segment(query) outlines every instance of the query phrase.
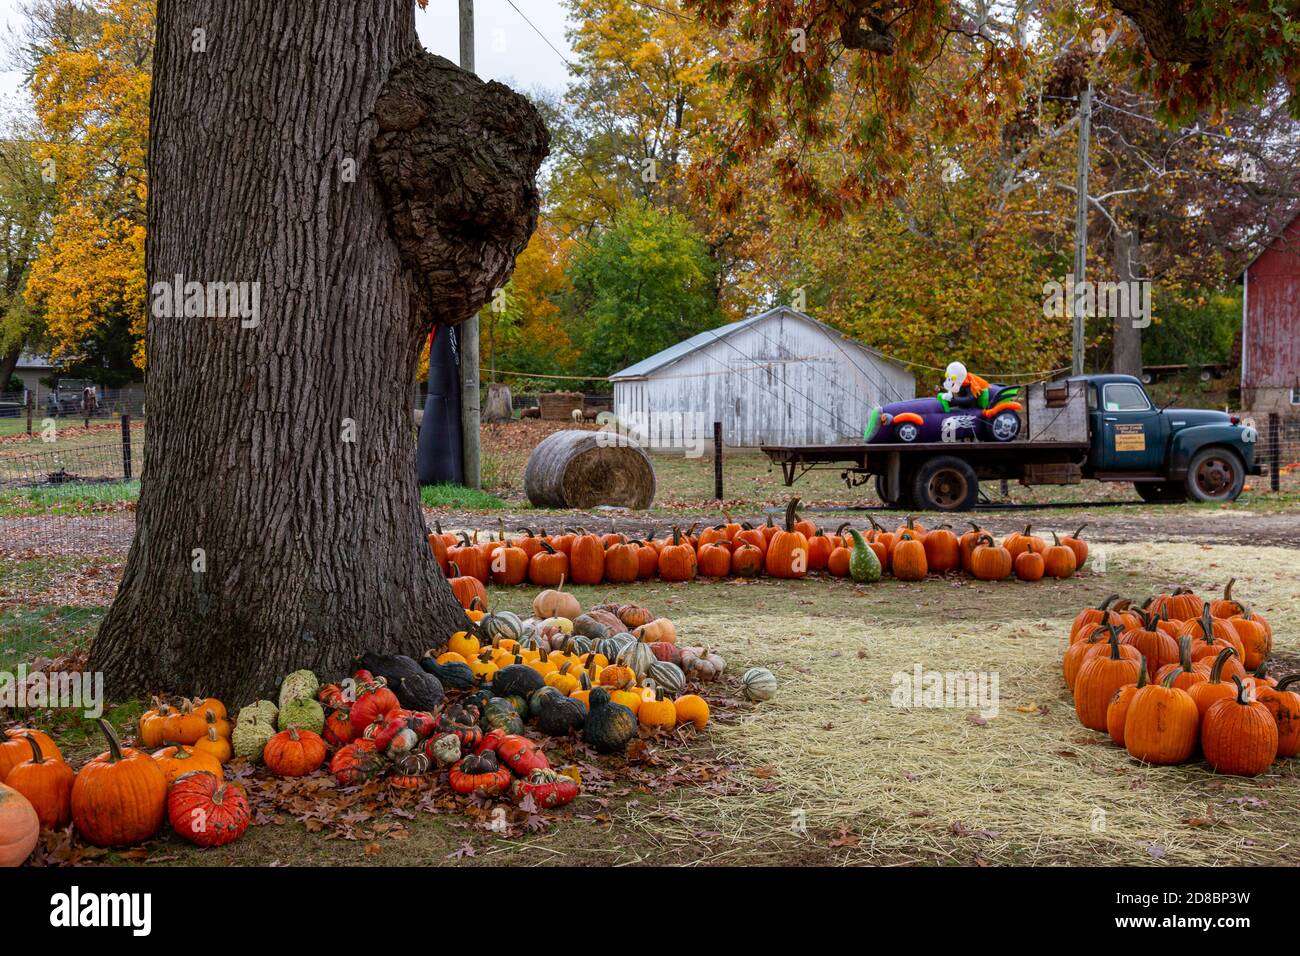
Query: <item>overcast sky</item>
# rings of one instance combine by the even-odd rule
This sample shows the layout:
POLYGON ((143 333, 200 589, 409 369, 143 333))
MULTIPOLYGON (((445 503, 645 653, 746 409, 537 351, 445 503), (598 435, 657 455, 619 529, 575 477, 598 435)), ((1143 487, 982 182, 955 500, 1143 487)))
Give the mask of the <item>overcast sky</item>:
MULTIPOLYGON (((565 86, 568 73, 563 57, 572 57, 565 33, 565 12, 560 0, 514 0, 515 10, 508 0, 475 0, 476 73, 486 79, 497 79, 527 93, 537 87, 558 91, 565 86)), ((416 11, 417 30, 425 48, 454 60, 458 59, 457 0, 430 0, 428 9, 416 11)), ((7 111, 24 108, 30 104, 18 71, 0 71, 0 109, 7 111)), ((19 0, 0 0, 0 32, 6 52, 14 29, 20 25, 19 0)), ((8 65, 7 54, 0 65, 8 65)))

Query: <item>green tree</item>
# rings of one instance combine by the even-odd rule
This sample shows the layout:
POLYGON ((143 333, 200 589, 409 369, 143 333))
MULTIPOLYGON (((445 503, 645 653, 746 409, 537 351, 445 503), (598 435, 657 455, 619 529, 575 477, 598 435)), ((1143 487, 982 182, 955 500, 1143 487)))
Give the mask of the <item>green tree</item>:
POLYGON ((41 244, 47 236, 55 188, 42 171, 29 130, 15 125, 0 143, 0 392, 9 381, 21 352, 41 345, 45 335, 44 312, 26 301, 23 294, 33 261, 41 244))
POLYGON ((583 349, 578 368, 589 373, 609 374, 719 323, 721 317, 716 300, 712 261, 704 243, 685 217, 678 213, 659 211, 641 201, 622 207, 609 227, 595 234, 593 243, 584 245, 575 258, 570 277, 574 287, 574 337, 583 349))

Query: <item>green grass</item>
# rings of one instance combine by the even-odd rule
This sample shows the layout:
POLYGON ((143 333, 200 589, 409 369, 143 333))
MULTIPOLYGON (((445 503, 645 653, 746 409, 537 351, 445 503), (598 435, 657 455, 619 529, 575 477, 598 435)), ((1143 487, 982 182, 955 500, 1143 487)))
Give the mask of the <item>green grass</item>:
POLYGON ((96 607, 47 606, 34 607, 12 606, 0 611, 0 670, 13 671, 19 663, 29 662, 39 656, 53 657, 88 646, 106 610, 96 607))
POLYGON ((103 505, 137 500, 139 492, 139 481, 87 484, 48 485, 16 490, 0 491, 0 517, 44 516, 49 515, 78 515, 93 511, 103 505))
POLYGON ((487 492, 448 484, 426 486, 421 489, 421 504, 427 508, 448 508, 460 510, 494 510, 506 507, 506 502, 494 495, 487 492))

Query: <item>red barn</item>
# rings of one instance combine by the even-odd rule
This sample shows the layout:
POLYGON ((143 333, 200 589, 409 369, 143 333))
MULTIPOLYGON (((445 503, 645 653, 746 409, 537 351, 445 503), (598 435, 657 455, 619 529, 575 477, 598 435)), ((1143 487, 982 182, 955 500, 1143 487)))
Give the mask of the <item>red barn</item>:
POLYGON ((1243 407, 1256 411, 1271 411, 1294 414, 1300 412, 1300 215, 1297 215, 1275 240, 1248 265, 1244 273, 1241 386, 1243 407))

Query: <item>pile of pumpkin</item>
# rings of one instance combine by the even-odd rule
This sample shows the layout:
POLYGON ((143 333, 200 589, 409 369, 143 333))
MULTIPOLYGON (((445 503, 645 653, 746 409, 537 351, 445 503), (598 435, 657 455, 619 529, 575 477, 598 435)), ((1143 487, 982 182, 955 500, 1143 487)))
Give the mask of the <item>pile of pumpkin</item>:
POLYGON ((1232 580, 1220 599, 1206 601, 1183 587, 1150 599, 1139 607, 1111 596, 1097 607, 1083 609, 1074 620, 1063 662, 1065 681, 1073 693, 1078 720, 1088 729, 1105 732, 1136 759, 1153 764, 1177 764, 1190 760, 1199 748, 1209 765, 1220 773, 1253 776, 1266 771, 1277 758, 1293 757, 1300 749, 1300 693, 1289 689, 1300 675, 1275 679, 1267 674, 1264 663, 1273 645, 1269 622, 1232 597, 1232 580))
POLYGON ((21 865, 37 844, 40 829, 60 829, 71 823, 86 842, 102 847, 137 845, 155 836, 166 819, 180 836, 200 846, 222 845, 240 837, 251 821, 251 811, 243 788, 223 781, 222 765, 231 757, 231 729, 224 706, 214 697, 173 707, 158 706, 141 719, 141 742, 146 746, 166 745, 152 754, 123 746, 114 728, 102 717, 98 721, 109 748, 75 772, 66 762, 56 744, 46 733, 31 729, 7 730, 0 739, 0 866, 21 865))
POLYGON ((512 538, 500 527, 495 537, 480 542, 478 532, 454 534, 438 527, 427 536, 435 555, 463 606, 477 598, 487 605, 486 584, 561 587, 566 580, 572 584, 628 583, 656 578, 670 583, 703 578, 751 577, 802 578, 815 571, 868 583, 888 572, 901 581, 920 581, 929 575, 961 571, 981 580, 1067 578, 1085 565, 1089 548, 1078 531, 1049 542, 1028 528, 1005 536, 1000 543, 977 524, 961 535, 945 527, 928 529, 912 518, 891 532, 870 518, 871 527, 863 532, 844 523, 831 534, 797 515, 798 498, 787 506, 783 528, 776 525, 769 514, 766 525, 756 527, 730 519, 702 530, 674 528, 662 537, 631 538, 614 530, 601 536, 578 528, 551 535, 524 528, 512 538))

